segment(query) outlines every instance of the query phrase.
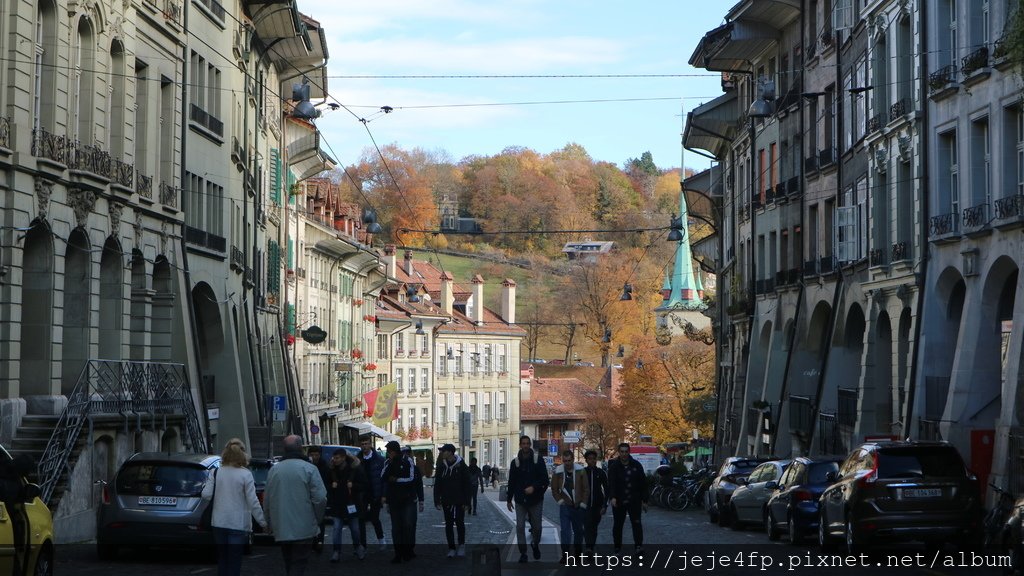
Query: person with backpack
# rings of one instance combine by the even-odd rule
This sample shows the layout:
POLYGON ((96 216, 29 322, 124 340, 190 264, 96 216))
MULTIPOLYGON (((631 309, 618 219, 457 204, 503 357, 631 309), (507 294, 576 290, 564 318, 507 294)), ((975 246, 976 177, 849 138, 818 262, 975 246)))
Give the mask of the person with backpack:
POLYGON ((434 507, 443 511, 445 522, 445 531, 449 549, 447 558, 465 557, 465 542, 466 538, 465 517, 470 498, 475 495, 476 485, 465 462, 457 453, 456 447, 451 444, 445 444, 440 449, 440 454, 434 478, 434 507), (458 540, 456 544, 456 529, 458 540))
POLYGON ((510 512, 514 510, 516 514, 517 541, 520 554, 519 563, 528 562, 525 526, 528 518, 531 529, 531 542, 534 559, 539 560, 541 555, 540 546, 542 531, 542 516, 544 495, 549 485, 549 479, 546 463, 537 452, 533 450, 530 436, 520 436, 520 449, 516 458, 510 462, 507 491, 507 507, 510 512))

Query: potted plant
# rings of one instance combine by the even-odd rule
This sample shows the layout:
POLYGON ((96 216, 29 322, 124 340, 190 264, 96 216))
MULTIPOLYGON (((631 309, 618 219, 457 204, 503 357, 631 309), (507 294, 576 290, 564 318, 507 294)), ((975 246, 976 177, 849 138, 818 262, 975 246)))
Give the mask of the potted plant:
POLYGON ((432 439, 432 432, 431 428, 427 425, 422 425, 419 431, 419 437, 423 439, 432 439))

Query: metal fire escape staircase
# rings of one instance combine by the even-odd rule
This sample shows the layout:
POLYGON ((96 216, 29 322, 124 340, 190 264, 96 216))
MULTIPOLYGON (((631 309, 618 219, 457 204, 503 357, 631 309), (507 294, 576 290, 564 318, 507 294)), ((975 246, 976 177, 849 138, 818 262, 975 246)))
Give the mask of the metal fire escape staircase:
POLYGON ((180 418, 182 422, 181 438, 187 450, 198 453, 207 452, 206 440, 196 413, 186 369, 183 364, 131 361, 88 360, 73 391, 68 397, 68 404, 61 414, 39 461, 37 471, 42 500, 49 504, 63 478, 70 478, 71 470, 69 463, 75 452, 83 426, 92 429, 93 419, 98 416, 121 416, 127 424, 130 418, 140 420, 144 416, 148 419, 180 418))

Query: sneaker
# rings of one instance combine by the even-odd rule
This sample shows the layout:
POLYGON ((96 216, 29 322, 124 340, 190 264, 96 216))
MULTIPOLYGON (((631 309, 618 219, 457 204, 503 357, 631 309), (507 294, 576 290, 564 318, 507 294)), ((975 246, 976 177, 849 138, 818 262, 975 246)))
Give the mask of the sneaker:
POLYGON ((528 557, 526 553, 521 553, 518 562, 521 563, 527 563, 528 561, 528 557))
POLYGON ((366 550, 364 546, 359 546, 356 550, 355 555, 356 553, 356 557, 360 560, 362 560, 365 558, 366 554, 366 550))
POLYGON ((329 562, 336 563, 340 561, 340 552, 336 549, 332 554, 329 562))
POLYGON ((447 554, 447 558, 454 558, 456 555, 456 550, 450 548, 447 554))
POLYGON ((534 543, 532 548, 533 550, 533 556, 535 560, 539 560, 541 556, 541 552, 539 544, 534 543))
POLYGON ((460 544, 457 549, 456 552, 456 556, 459 557, 465 557, 466 553, 465 550, 465 546, 464 544, 460 544))
POLYGON ((384 537, 378 538, 377 542, 378 546, 381 551, 387 550, 388 546, 388 544, 386 536, 384 537))

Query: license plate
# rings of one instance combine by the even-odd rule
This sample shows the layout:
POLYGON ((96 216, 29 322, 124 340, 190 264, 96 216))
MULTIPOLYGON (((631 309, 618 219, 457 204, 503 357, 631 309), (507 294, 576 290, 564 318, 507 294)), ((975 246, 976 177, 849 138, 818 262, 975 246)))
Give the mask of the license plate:
POLYGON ((140 496, 138 499, 138 504, 141 505, 170 506, 176 505, 177 501, 176 497, 158 496, 140 496))
POLYGON ((901 495, 905 498, 933 498, 942 496, 942 489, 935 488, 929 489, 916 488, 914 489, 904 488, 901 495))

